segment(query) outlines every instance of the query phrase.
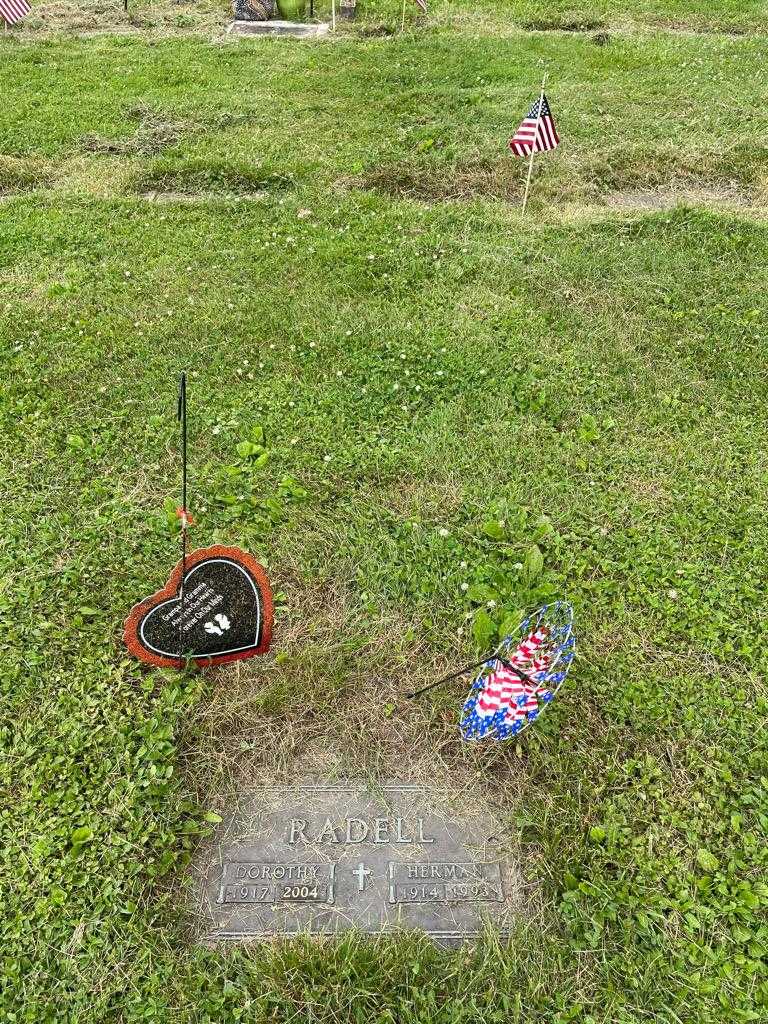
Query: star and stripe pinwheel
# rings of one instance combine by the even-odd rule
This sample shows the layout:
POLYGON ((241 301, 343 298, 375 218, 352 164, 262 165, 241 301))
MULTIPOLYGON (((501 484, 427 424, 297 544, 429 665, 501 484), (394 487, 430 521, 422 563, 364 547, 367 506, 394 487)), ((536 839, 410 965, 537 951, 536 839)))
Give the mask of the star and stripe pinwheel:
POLYGON ((489 739, 503 740, 517 735, 534 722, 552 701, 564 682, 575 654, 572 607, 562 601, 544 606, 522 621, 483 665, 473 682, 463 709, 459 727, 463 738, 467 741, 489 739))
POLYGON ((576 643, 573 628, 573 609, 567 602, 558 601, 542 607, 523 620, 513 632, 505 638, 496 650, 481 662, 452 674, 409 695, 415 697, 448 681, 478 670, 462 710, 459 727, 462 738, 467 741, 494 740, 501 741, 518 735, 535 721, 553 700, 566 678, 575 655, 576 643))

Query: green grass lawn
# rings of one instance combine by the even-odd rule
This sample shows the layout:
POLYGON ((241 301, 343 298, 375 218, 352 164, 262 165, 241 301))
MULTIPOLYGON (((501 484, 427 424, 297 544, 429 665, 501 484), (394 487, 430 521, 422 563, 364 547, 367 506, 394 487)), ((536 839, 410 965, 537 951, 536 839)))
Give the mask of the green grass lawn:
POLYGON ((455 4, 439 5, 425 27, 399 37, 362 38, 364 26, 397 21, 398 9, 378 3, 342 41, 236 43, 202 35, 225 11, 200 5, 176 34, 49 35, 45 21, 0 38, 0 425, 0 598, 1 716, 0 1021, 197 1022, 715 1024, 768 1018, 766 718, 767 394, 763 39, 734 30, 766 28, 764 4, 549 4, 546 17, 589 16, 609 24, 607 45, 588 32, 522 31, 544 8, 519 2, 472 17, 455 4), (232 777, 286 780, 309 775, 487 785, 541 905, 508 946, 493 938, 449 954, 416 937, 207 950, 190 943, 183 872, 232 777), (267 564, 279 597, 274 655, 201 676, 142 670, 121 648, 121 624, 132 603, 161 586, 179 551, 169 507, 179 504, 175 375, 189 371, 192 542, 241 544, 267 564), (401 693, 476 654, 520 610, 560 595, 574 602, 581 652, 557 704, 518 745, 463 747, 455 729, 461 689, 406 703, 401 693), (504 154, 505 140, 534 97, 543 61, 563 147, 538 160, 529 217, 518 210, 525 170, 504 154), (261 425, 272 459, 259 471, 237 449, 261 425), (683 198, 672 210, 611 209, 612 197, 683 198), (670 23, 719 34, 654 29, 670 23))

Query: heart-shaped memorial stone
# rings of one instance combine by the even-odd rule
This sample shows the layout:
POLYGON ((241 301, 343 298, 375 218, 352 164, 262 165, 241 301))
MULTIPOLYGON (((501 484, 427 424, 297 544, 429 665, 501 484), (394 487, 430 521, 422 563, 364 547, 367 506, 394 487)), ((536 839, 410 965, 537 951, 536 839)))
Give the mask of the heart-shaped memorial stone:
POLYGON ((127 647, 138 658, 153 665, 180 667, 188 660, 202 667, 243 659, 267 652, 271 641, 273 606, 270 586, 263 567, 249 554, 235 547, 212 546, 195 551, 177 565, 164 588, 135 606, 126 621, 124 636, 127 647))

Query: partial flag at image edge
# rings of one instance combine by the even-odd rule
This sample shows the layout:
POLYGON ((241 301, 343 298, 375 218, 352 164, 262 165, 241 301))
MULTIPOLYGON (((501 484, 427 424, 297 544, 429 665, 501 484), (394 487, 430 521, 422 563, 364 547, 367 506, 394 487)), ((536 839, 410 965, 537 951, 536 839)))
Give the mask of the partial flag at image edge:
POLYGON ((29 13, 31 9, 27 0, 0 0, 0 16, 10 28, 16 24, 29 13))

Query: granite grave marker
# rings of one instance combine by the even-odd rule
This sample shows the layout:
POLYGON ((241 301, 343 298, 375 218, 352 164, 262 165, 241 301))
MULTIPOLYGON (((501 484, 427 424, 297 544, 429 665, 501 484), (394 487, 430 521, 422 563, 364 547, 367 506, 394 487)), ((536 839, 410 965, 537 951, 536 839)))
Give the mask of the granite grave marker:
POLYGON ((373 790, 354 783, 262 788, 241 794, 232 807, 222 809, 223 820, 213 841, 199 853, 194 866, 201 938, 210 942, 302 934, 333 935, 353 927, 372 934, 404 929, 422 929, 438 943, 452 945, 479 935, 486 922, 507 936, 521 902, 521 881, 518 868, 505 846, 503 828, 487 813, 482 813, 465 801, 458 809, 455 799, 406 783, 390 783, 373 790))

